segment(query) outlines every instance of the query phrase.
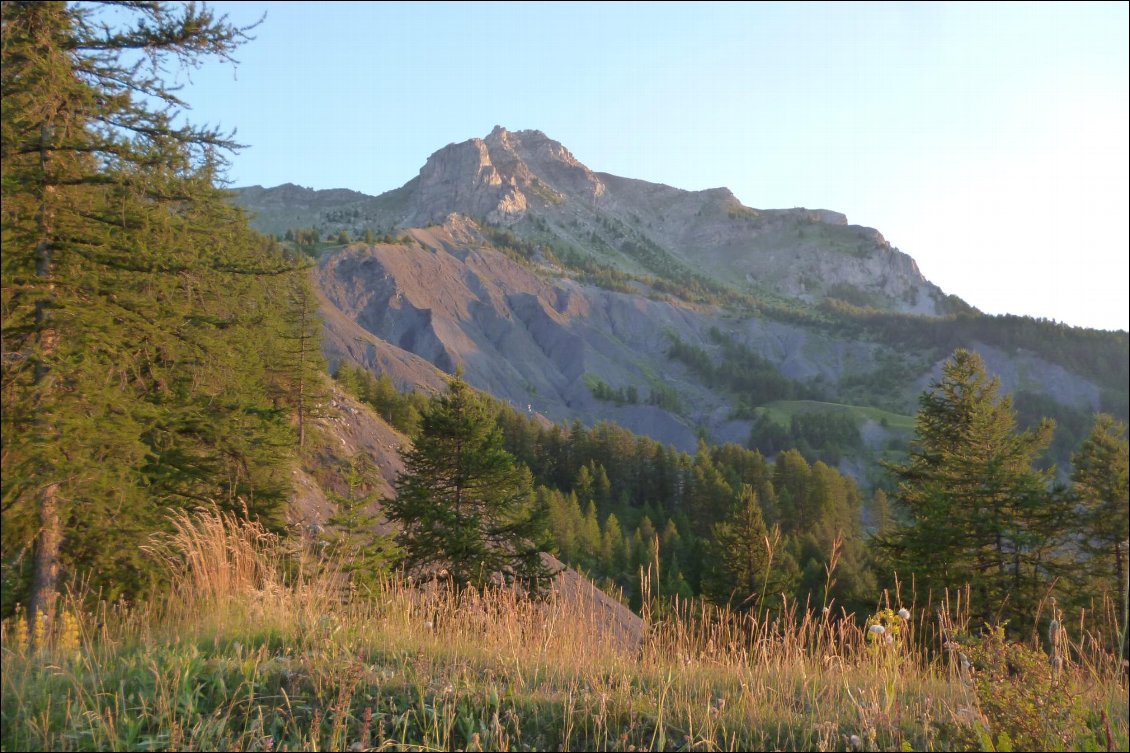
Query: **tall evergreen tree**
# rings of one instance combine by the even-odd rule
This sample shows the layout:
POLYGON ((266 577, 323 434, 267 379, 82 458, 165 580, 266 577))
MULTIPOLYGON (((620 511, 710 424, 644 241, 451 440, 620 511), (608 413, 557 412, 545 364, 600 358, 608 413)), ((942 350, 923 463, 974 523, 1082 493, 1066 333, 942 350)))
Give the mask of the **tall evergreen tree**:
POLYGON ((539 554, 547 536, 547 511, 535 503, 530 472, 503 449, 500 431, 488 417, 487 408, 458 374, 445 393, 436 396, 427 406, 413 448, 404 455, 405 470, 397 481, 397 496, 385 505, 387 517, 401 527, 396 539, 403 552, 402 563, 411 572, 423 573, 446 569, 455 584, 485 587, 497 576, 509 583, 518 582, 535 591, 544 587, 551 576, 539 554))
POLYGON ((764 596, 769 577, 770 558, 769 549, 769 536, 756 495, 751 486, 743 485, 741 493, 726 519, 714 525, 712 531, 712 562, 704 584, 709 595, 716 603, 729 605, 739 611, 747 611, 756 607, 764 596))
POLYGON ((1091 433, 1074 456, 1072 480, 1076 494, 1083 508, 1081 546, 1093 557, 1104 580, 1112 586, 1119 602, 1125 598, 1127 586, 1127 540, 1130 535, 1130 478, 1126 426, 1108 414, 1098 414, 1091 433))
POLYGON ((349 575, 354 587, 371 589, 381 575, 387 574, 395 557, 392 536, 379 533, 380 512, 373 509, 381 497, 376 490, 379 478, 379 472, 371 457, 363 452, 348 459, 348 469, 344 477, 347 488, 345 494, 329 493, 329 499, 337 505, 337 512, 326 521, 333 529, 329 537, 341 559, 340 569, 349 575))
POLYGON ((297 263, 285 284, 285 301, 281 304, 287 315, 280 321, 279 346, 273 353, 271 371, 274 376, 277 392, 274 396, 277 404, 285 405, 294 411, 299 449, 305 445, 306 428, 309 420, 322 415, 328 396, 324 388, 326 364, 319 347, 322 320, 318 313, 317 300, 307 275, 309 264, 297 263))
POLYGON ((60 578, 88 573, 107 596, 137 592, 147 579, 138 544, 165 519, 169 507, 208 500, 270 518, 283 498, 288 478, 281 465, 290 443, 283 416, 264 403, 263 357, 271 339, 262 323, 279 315, 257 274, 290 269, 267 251, 215 184, 222 150, 235 145, 220 132, 178 124, 183 102, 163 77, 168 65, 192 65, 205 55, 230 56, 247 34, 193 3, 2 3, 2 227, 3 513, 4 611, 27 596, 31 615, 50 614, 60 578))
POLYGON ((709 537, 712 526, 725 518, 733 499, 734 491, 712 459, 712 450, 705 441, 700 439, 694 462, 690 485, 688 506, 696 533, 704 537, 709 537))
POLYGON ((1051 471, 1036 471, 1032 464, 1049 443, 1054 426, 1049 420, 1033 431, 1017 431, 1010 398, 999 396, 999 379, 989 378, 978 354, 958 349, 943 367, 942 378, 921 396, 915 437, 907 463, 888 467, 898 482, 895 499, 906 511, 910 522, 884 537, 900 575, 916 575, 919 588, 973 585, 973 613, 986 621, 997 616, 1030 619, 1055 567, 1054 554, 1064 539, 1066 509, 1063 496, 1049 491, 1051 471))

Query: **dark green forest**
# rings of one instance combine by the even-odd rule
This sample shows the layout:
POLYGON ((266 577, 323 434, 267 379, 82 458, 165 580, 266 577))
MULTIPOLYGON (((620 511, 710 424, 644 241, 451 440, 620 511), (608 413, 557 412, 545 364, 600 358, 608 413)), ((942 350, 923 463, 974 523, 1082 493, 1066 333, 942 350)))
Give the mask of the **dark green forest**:
MULTIPOLYGON (((1050 419, 1034 429, 1021 429, 1011 402, 976 355, 959 349, 947 363, 943 377, 921 396, 915 439, 904 463, 888 465, 891 493, 878 488, 867 505, 855 481, 818 460, 811 464, 799 450, 786 448, 769 461, 755 448, 701 443, 693 457, 609 423, 547 426, 486 395, 479 396, 483 418, 515 462, 531 472, 530 506, 548 511, 548 535, 558 556, 637 608, 641 605, 641 572, 653 574, 661 597, 702 598, 737 609, 775 610, 797 603, 863 615, 874 607, 879 592, 902 588, 903 598, 925 603, 970 585, 968 609, 984 621, 1009 620, 1016 630, 1032 624, 1037 605, 1055 595, 1061 607, 1091 609, 1124 589, 1126 512, 1127 443, 1124 424, 1101 414, 1075 454, 1072 484, 1059 484, 1036 461, 1055 431, 1050 419)), ((418 393, 398 393, 390 380, 343 364, 337 379, 406 432, 417 430, 430 402, 418 393)), ((821 431, 833 431, 822 414, 813 414, 821 431)))

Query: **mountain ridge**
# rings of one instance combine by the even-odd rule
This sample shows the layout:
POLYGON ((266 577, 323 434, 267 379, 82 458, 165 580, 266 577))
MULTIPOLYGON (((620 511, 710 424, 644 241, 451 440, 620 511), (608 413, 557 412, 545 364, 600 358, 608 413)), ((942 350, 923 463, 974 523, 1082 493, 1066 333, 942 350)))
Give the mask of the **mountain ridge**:
MULTIPOLYGON (((561 422, 610 420, 683 450, 694 450, 700 438, 744 444, 765 440, 763 416, 787 415, 765 407, 782 400, 879 408, 907 416, 954 346, 978 350, 1027 410, 1055 414, 1064 428, 1057 459, 1063 461, 1093 410, 1126 415, 1126 337, 1007 317, 987 317, 924 280, 913 259, 889 245, 878 230, 849 224, 844 214, 822 209, 753 210, 723 187, 696 192, 592 171, 542 132, 495 129, 484 138, 449 144, 433 153, 415 178, 375 198, 344 189, 320 192, 295 186, 244 189, 234 195, 264 232, 311 229, 334 244, 312 242, 308 231, 296 245, 320 260, 313 274, 325 322, 324 350, 332 363, 351 362, 390 376, 403 388, 436 389, 447 374, 462 366, 470 383, 521 409, 561 422)), ((905 447, 906 435, 855 412, 872 454, 905 447)), ((874 459, 839 457, 840 469, 861 478, 874 459)))
POLYGON ((298 193, 290 183, 272 190, 259 187, 236 189, 236 202, 251 211, 256 229, 280 235, 297 226, 314 226, 331 235, 344 230, 359 238, 366 229, 376 233, 442 223, 452 212, 509 230, 521 238, 578 251, 580 256, 628 273, 672 277, 700 275, 723 287, 744 291, 769 291, 812 304, 833 296, 883 309, 932 315, 948 313, 956 302, 923 276, 912 258, 891 246, 878 230, 849 224, 845 215, 828 209, 753 209, 742 204, 727 187, 691 191, 590 170, 560 143, 535 130, 511 132, 497 125, 487 136, 448 144, 429 156, 418 175, 399 188, 371 197, 344 189, 298 193))

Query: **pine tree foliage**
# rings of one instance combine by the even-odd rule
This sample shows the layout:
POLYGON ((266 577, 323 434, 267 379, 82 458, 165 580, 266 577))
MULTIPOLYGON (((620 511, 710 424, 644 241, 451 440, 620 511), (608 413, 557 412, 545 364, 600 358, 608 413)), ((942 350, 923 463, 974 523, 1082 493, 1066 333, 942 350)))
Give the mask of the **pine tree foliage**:
POLYGON ((987 376, 982 360, 974 353, 959 349, 943 367, 942 379, 921 396, 915 438, 907 463, 889 468, 899 483, 895 498, 908 514, 909 523, 886 537, 901 576, 916 575, 919 589, 973 585, 973 612, 981 618, 1030 618, 1057 569, 1056 555, 1064 541, 1068 523, 1064 495, 1050 489, 1052 471, 1035 471, 1033 464, 1050 441, 1054 425, 1047 421, 1033 431, 1017 431, 1010 398, 999 396, 999 380, 987 376))
POLYGON ((292 259, 294 270, 280 286, 285 298, 274 303, 285 313, 278 322, 277 347, 272 349, 268 371, 274 389, 272 393, 273 404, 286 406, 293 412, 299 448, 304 447, 307 427, 310 420, 323 415, 329 398, 324 377, 327 367, 319 346, 322 321, 318 311, 318 302, 307 274, 309 264, 292 259))
MULTIPOLYGON (((653 567, 658 535, 660 583, 653 584, 652 595, 689 597, 706 593, 716 557, 710 545, 713 525, 726 519, 745 484, 753 487, 768 529, 781 529, 781 540, 775 549, 768 595, 801 600, 826 588, 833 547, 837 547, 837 567, 830 592, 817 598, 818 603, 828 599, 850 611, 870 609, 877 591, 870 554, 862 534, 861 501, 856 482, 821 462, 811 466, 798 451, 783 453, 771 464, 757 451, 730 444, 715 447, 702 443, 695 458, 606 422, 590 428, 581 424, 544 426, 500 402, 485 398, 490 418, 502 433, 505 448, 533 472, 538 503, 548 508, 555 555, 638 607, 641 599, 640 568, 653 567), (624 540, 622 549, 614 545, 617 527, 624 540), (802 566, 813 577, 802 580, 802 566)), ((397 394, 390 380, 343 364, 338 371, 339 382, 359 396, 372 392, 379 381, 390 395, 377 403, 425 408, 421 394, 397 394)))
POLYGON ((713 568, 707 583, 708 593, 716 603, 729 605, 740 612, 756 608, 763 598, 768 587, 771 561, 770 548, 771 542, 755 492, 750 485, 744 485, 728 517, 723 521, 714 525, 712 530, 713 568))
POLYGON ((335 513, 326 522, 333 527, 328 540, 333 546, 342 571, 349 574, 353 587, 370 590, 380 577, 390 571, 396 555, 392 535, 380 533, 381 516, 376 505, 382 500, 376 489, 380 475, 371 457, 362 452, 348 459, 348 469, 345 474, 346 490, 344 494, 329 493, 329 499, 338 506, 335 513))
POLYGON ((417 432, 420 418, 420 413, 427 403, 427 399, 420 393, 412 392, 405 394, 400 393, 390 377, 386 373, 376 377, 368 370, 360 366, 353 366, 343 362, 337 368, 335 377, 341 385, 359 399, 368 404, 388 423, 405 434, 412 436, 417 432))
POLYGON ((172 66, 193 66, 204 56, 229 57, 248 34, 194 4, 4 2, 2 8, 2 278, 3 522, 4 610, 29 597, 32 612, 48 613, 61 580, 87 574, 106 597, 140 592, 150 577, 139 545, 164 525, 169 509, 208 502, 277 522, 289 481, 285 466, 293 441, 284 410, 265 401, 272 385, 264 366, 278 347, 278 320, 286 315, 269 289, 292 272, 294 266, 271 252, 216 186, 224 150, 235 146, 227 135, 181 123, 184 105, 168 78, 172 66))
POLYGON ((405 470, 398 480, 396 497, 384 506, 388 519, 401 527, 396 540, 402 551, 402 563, 411 574, 436 574, 443 569, 458 586, 485 587, 498 577, 507 583, 518 583, 535 592, 545 586, 551 574, 541 560, 540 550, 546 542, 548 510, 536 504, 530 472, 502 447, 502 437, 481 400, 457 374, 446 392, 435 397, 425 410, 413 448, 404 455, 405 470))
POLYGON ((1113 592, 1117 603, 1125 598, 1127 583, 1127 551, 1130 534, 1130 476, 1130 460, 1125 425, 1106 414, 1098 414, 1091 433, 1073 458, 1073 487, 1083 510, 1080 547, 1092 557, 1097 566, 1089 569, 1101 573, 1100 579, 1108 592, 1113 592))

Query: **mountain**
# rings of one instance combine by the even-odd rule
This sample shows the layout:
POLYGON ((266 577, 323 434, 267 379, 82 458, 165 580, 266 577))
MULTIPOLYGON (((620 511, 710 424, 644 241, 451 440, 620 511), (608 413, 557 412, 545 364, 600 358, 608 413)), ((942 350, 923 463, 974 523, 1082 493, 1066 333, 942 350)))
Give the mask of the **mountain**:
POLYGON ((282 235, 288 227, 317 226, 332 234, 343 228, 359 235, 366 227, 378 232, 443 223, 450 214, 461 214, 570 251, 630 273, 666 277, 703 275, 720 284, 773 292, 811 302, 831 297, 897 311, 939 314, 961 306, 922 276, 912 258, 892 247, 877 230, 848 224, 845 215, 825 210, 793 209, 758 210, 743 206, 727 188, 689 191, 593 171, 575 159, 567 149, 538 130, 511 132, 497 126, 485 139, 473 139, 441 148, 429 158, 417 177, 400 188, 372 198, 346 190, 313 191, 288 184, 272 189, 238 188, 238 202, 254 212, 257 228, 282 235))
POLYGON ((375 198, 347 190, 314 191, 291 185, 237 189, 235 197, 261 231, 281 234, 313 227, 324 240, 347 234, 369 240, 331 246, 302 239, 304 249, 320 258, 314 274, 326 324, 325 350, 332 361, 350 360, 392 375, 401 386, 436 388, 460 364, 473 385, 554 421, 609 419, 685 450, 700 440, 764 443, 766 451, 791 440, 863 477, 868 458, 905 447, 917 398, 955 346, 977 349, 1024 410, 1061 419, 1060 460, 1068 454, 1092 411, 1103 409, 1125 416, 1127 401, 1127 333, 1101 333, 1018 317, 986 317, 923 278, 912 258, 890 246, 878 231, 848 224, 845 216, 828 210, 745 208, 726 188, 694 192, 592 171, 540 131, 510 132, 497 126, 487 137, 449 145, 434 153, 411 182, 375 198), (830 448, 820 431, 805 429, 831 416, 847 417, 859 438, 830 448))

